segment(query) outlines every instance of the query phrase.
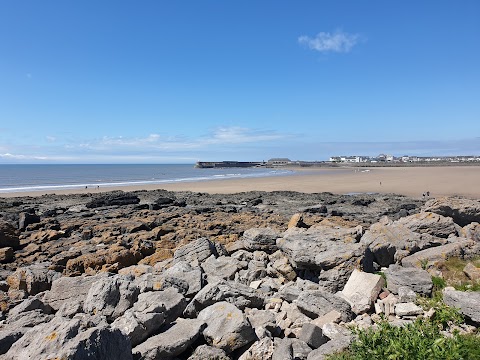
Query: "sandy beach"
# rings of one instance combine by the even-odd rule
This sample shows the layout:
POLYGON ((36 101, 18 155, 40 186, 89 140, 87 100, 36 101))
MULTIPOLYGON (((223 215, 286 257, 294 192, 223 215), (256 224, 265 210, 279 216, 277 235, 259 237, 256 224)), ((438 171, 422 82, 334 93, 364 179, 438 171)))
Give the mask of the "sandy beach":
POLYGON ((462 196, 470 198, 480 198, 480 166, 448 166, 444 167, 397 167, 362 169, 349 168, 333 169, 299 169, 294 175, 272 177, 186 182, 115 187, 107 187, 95 189, 57 190, 0 194, 0 197, 33 196, 40 196, 46 194, 95 193, 104 191, 121 190, 125 191, 163 189, 174 191, 188 191, 225 194, 249 191, 273 191, 284 190, 310 193, 329 192, 337 194, 356 193, 393 193, 415 197, 421 197, 423 193, 429 191, 431 197, 449 196, 462 196))

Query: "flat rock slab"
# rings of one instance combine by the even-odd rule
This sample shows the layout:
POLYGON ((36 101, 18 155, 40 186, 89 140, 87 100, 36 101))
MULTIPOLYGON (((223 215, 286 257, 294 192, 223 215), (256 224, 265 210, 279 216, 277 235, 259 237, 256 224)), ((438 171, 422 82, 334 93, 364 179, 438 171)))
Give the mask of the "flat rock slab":
POLYGON ((348 322, 354 317, 350 306, 347 301, 334 294, 321 290, 311 290, 309 291, 303 291, 295 302, 298 307, 303 313, 312 318, 316 318, 324 315, 333 310, 335 310, 342 314, 342 321, 348 322))
POLYGON ((398 290, 400 286, 406 286, 412 289, 416 293, 428 296, 430 295, 433 287, 431 276, 427 271, 415 268, 407 268, 393 264, 384 272, 387 280, 387 289, 396 294, 398 294, 398 290))
POLYGON ((344 288, 341 293, 344 298, 350 303, 353 312, 360 314, 369 310, 378 296, 381 290, 385 285, 384 279, 379 275, 359 271, 356 268, 352 273, 344 288))
POLYGON ((443 291, 443 301, 448 305, 452 307, 458 308, 461 313, 469 318, 474 322, 480 325, 480 292, 467 292, 457 291, 452 288, 445 288, 443 291))
POLYGON ((462 238, 453 238, 451 243, 419 251, 402 259, 402 266, 407 267, 413 267, 422 268, 427 267, 439 261, 445 260, 451 257, 459 257, 463 256, 465 249, 473 245, 473 242, 462 238))
POLYGON ((456 227, 454 222, 452 218, 443 216, 432 212, 422 212, 420 213, 401 218, 395 222, 404 226, 415 232, 420 233, 426 233, 437 237, 444 238, 448 238, 452 234, 456 234, 456 227))
POLYGON ((446 198, 433 199, 427 202, 421 210, 431 212, 452 218, 459 226, 464 226, 472 222, 480 222, 480 201, 471 199, 457 198, 450 198, 446 197, 446 198))
POLYGON ((197 340, 205 326, 205 322, 197 319, 180 319, 177 323, 164 332, 149 338, 144 342, 137 346, 133 349, 134 359, 150 360, 162 360, 172 358, 181 354, 193 343, 197 340))

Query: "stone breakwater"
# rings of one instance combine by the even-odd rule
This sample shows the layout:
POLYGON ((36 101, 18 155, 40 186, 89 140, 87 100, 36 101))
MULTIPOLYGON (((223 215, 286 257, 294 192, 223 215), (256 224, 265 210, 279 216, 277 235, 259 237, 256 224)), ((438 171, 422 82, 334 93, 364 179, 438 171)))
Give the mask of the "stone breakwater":
MULTIPOLYGON (((472 258, 480 256, 480 201, 454 198, 422 200, 393 195, 358 195, 308 194, 289 192, 254 192, 226 195, 159 191, 13 198, 0 200, 0 358, 5 359, 316 359, 348 346, 352 339, 348 326, 370 327, 380 320, 380 313, 395 325, 413 321, 417 316, 432 316, 414 303, 417 296, 431 296, 433 275, 441 275, 436 264, 450 257, 472 258), (374 273, 383 269, 385 278, 374 273)), ((445 303, 459 308, 469 322, 459 329, 467 332, 480 324, 480 292, 461 292, 448 288, 443 293, 445 303)), ((470 263, 465 270, 472 278, 479 277, 480 270, 470 263)))

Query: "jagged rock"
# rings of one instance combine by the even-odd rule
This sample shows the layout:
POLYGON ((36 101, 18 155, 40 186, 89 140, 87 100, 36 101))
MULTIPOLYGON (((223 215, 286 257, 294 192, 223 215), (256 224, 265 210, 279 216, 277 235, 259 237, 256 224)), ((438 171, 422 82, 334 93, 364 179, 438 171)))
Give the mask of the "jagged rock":
POLYGON ((400 224, 417 233, 426 233, 436 237, 447 238, 451 235, 456 235, 456 227, 454 222, 452 218, 443 216, 435 213, 429 212, 422 212, 420 213, 401 218, 394 223, 400 224))
POLYGON ((113 192, 102 195, 97 197, 84 205, 88 208, 95 208, 107 206, 121 206, 133 204, 137 204, 141 201, 138 196, 122 192, 124 191, 116 191, 118 192, 113 192))
POLYGON ((329 340, 324 336, 321 328, 317 326, 312 323, 305 323, 302 327, 299 338, 301 340, 308 344, 311 348, 315 349, 319 347, 329 340))
POLYGON ((199 292, 195 296, 188 305, 183 315, 189 317, 194 317, 203 309, 213 304, 221 301, 225 301, 233 304, 240 309, 244 309, 245 307, 258 308, 263 306, 263 298, 259 292, 245 285, 229 281, 222 281, 208 284, 199 292))
POLYGON ((14 251, 12 247, 2 247, 4 248, 0 248, 0 263, 6 263, 11 262, 14 258, 14 251))
POLYGON ((195 350, 192 355, 187 359, 190 360, 206 360, 204 359, 213 360, 229 360, 231 359, 226 353, 224 350, 214 347, 206 345, 199 345, 195 350))
POLYGON ((193 241, 188 244, 177 249, 174 253, 174 262, 185 261, 191 264, 195 261, 200 263, 204 261, 212 255, 217 255, 216 247, 212 242, 205 238, 200 238, 199 240, 193 241))
POLYGON ((12 345, 10 349, 4 356, 4 360, 29 359, 44 360, 56 358, 61 359, 94 359, 117 360, 132 360, 130 340, 118 330, 113 330, 105 326, 96 326, 94 327, 78 318, 71 319, 67 319, 60 317, 55 317, 50 322, 36 326, 28 331, 18 340, 12 345))
POLYGON ((123 333, 129 337, 132 346, 136 346, 144 341, 164 324, 165 317, 163 313, 164 309, 163 304, 160 304, 150 311, 140 312, 136 312, 132 309, 128 309, 124 314, 113 322, 111 326, 114 329, 119 329, 123 333))
POLYGON ((401 262, 404 267, 415 267, 423 269, 426 269, 438 262, 453 257, 463 257, 467 249, 473 245, 471 241, 460 238, 451 238, 453 242, 448 244, 434 247, 417 252, 409 256, 403 258, 401 262))
POLYGON ((237 360, 256 360, 260 359, 265 360, 271 360, 274 350, 274 344, 273 340, 267 337, 265 337, 253 343, 248 350, 241 355, 237 360))
POLYGON ((186 300, 183 295, 179 293, 177 289, 173 288, 168 288, 162 291, 158 291, 143 293, 138 296, 138 300, 133 307, 134 311, 139 312, 161 312, 156 307, 160 306, 164 308, 165 322, 169 323, 178 318, 183 312, 187 304, 186 300))
POLYGON ((457 198, 445 198, 433 199, 427 202, 421 210, 431 212, 452 218, 459 226, 464 226, 472 222, 480 222, 480 201, 471 199, 457 198))
POLYGON ((23 212, 19 214, 19 229, 22 230, 26 229, 27 226, 31 224, 39 223, 40 222, 40 218, 38 215, 30 213, 24 212, 23 212))
POLYGON ((51 289, 44 294, 43 301, 57 311, 64 305, 75 303, 81 308, 83 307, 83 303, 87 295, 89 290, 93 283, 99 280, 101 276, 83 276, 79 277, 62 277, 55 279, 52 283, 51 289))
POLYGON ((201 290, 203 283, 202 267, 198 266, 194 266, 184 261, 178 261, 162 273, 161 278, 162 285, 161 288, 164 289, 168 287, 176 287, 184 296, 193 296, 201 290))
POLYGON ((197 340, 205 326, 204 321, 197 319, 179 319, 174 325, 165 331, 157 335, 150 337, 146 341, 135 347, 132 351, 134 355, 134 359, 151 360, 160 360, 172 358, 181 354, 192 344, 197 340))
POLYGON ((43 311, 39 309, 34 309, 36 310, 32 310, 10 315, 6 321, 6 324, 8 324, 8 328, 13 329, 20 329, 31 328, 39 324, 45 323, 50 321, 53 317, 53 315, 47 314, 43 312, 43 311))
POLYGON ((339 311, 342 315, 342 321, 350 321, 353 316, 350 305, 343 299, 333 294, 320 290, 303 291, 296 301, 296 304, 303 313, 312 318, 322 316, 333 310, 339 311))
POLYGON ((379 275, 362 272, 355 269, 352 273, 347 283, 341 293, 341 295, 350 303, 353 313, 360 314, 369 311, 371 307, 377 298, 380 292, 385 285, 384 279, 379 275))
POLYGON ((11 247, 15 249, 19 249, 20 245, 20 243, 17 229, 7 222, 2 220, 0 220, 0 247, 11 247))
POLYGON ((463 271, 466 276, 473 281, 479 281, 480 279, 480 268, 477 267, 470 262, 464 267, 463 271))
POLYGON ((131 281, 135 278, 131 276, 116 275, 109 277, 103 278, 93 283, 89 290, 83 306, 85 312, 91 314, 106 316, 109 321, 112 321, 121 315, 136 302, 139 292, 139 288, 131 281))
MULTIPOLYGON (((227 280, 234 280, 235 274, 240 268, 237 260, 230 258, 232 257, 221 256, 217 258, 212 255, 201 264, 201 266, 205 273, 208 277, 208 279, 215 278, 227 280)), ((207 281, 211 282, 210 280, 207 281)))
POLYGON ((203 333, 203 334, 209 344, 222 349, 229 353, 250 343, 256 339, 255 333, 249 322, 241 310, 234 305, 224 301, 220 301, 202 310, 198 315, 198 319, 208 324, 203 333))
POLYGON ((274 253, 277 249, 276 241, 280 236, 280 234, 270 228, 253 228, 245 231, 242 238, 246 249, 252 251, 259 250, 264 251, 268 253, 274 253))
POLYGON ((354 228, 346 228, 323 225, 317 225, 306 230, 297 228, 292 228, 286 231, 277 241, 278 248, 287 256, 294 267, 302 269, 310 269, 323 270, 330 269, 352 258, 359 258, 363 256, 365 246, 357 242, 362 234, 362 227, 358 226, 354 228))
POLYGON ((337 323, 341 321, 342 315, 342 314, 335 310, 332 310, 326 314, 317 318, 310 322, 313 324, 321 328, 326 324, 331 323, 337 323))
POLYGON ((292 339, 286 338, 280 339, 282 338, 274 338, 274 350, 272 354, 272 359, 270 360, 293 360, 293 354, 292 339))
POLYGON ((278 251, 273 254, 269 256, 270 263, 268 265, 266 270, 268 275, 276 277, 284 276, 288 281, 293 281, 297 276, 295 270, 290 263, 287 257, 283 255, 281 251, 278 251))
POLYGON ((308 227, 304 222, 302 214, 298 213, 295 213, 291 218, 287 226, 287 228, 295 228, 293 227, 302 228, 308 228, 308 227))
POLYGON ((474 222, 465 226, 459 231, 459 235, 466 238, 468 240, 472 240, 479 244, 480 240, 480 225, 478 222, 474 222))
POLYGON ((255 332, 259 338, 263 330, 267 330, 270 334, 274 335, 278 335, 278 328, 276 322, 275 313, 271 311, 267 310, 259 310, 254 308, 252 309, 246 309, 246 314, 249 321, 252 327, 254 328, 255 332))
MULTIPOLYGON (((339 337, 347 336, 351 335, 351 331, 344 326, 334 323, 330 322, 323 325, 322 328, 323 335, 330 339, 335 339, 339 337)), ((371 326, 372 323, 369 314, 362 314, 352 321, 358 326, 361 327, 361 323, 368 323, 368 326, 371 326)))
POLYGON ((467 292, 457 291, 450 287, 448 287, 443 290, 443 299, 444 303, 454 308, 458 308, 460 312, 478 325, 480 324, 480 292, 467 292))
POLYGON ((423 247, 421 235, 410 230, 410 229, 403 225, 395 223, 386 224, 379 222, 380 223, 373 224, 368 231, 366 231, 361 240, 361 243, 368 247, 369 250, 372 254, 375 262, 381 266, 386 267, 393 263, 398 262, 404 257, 411 253, 422 249, 423 247))
POLYGON ((398 295, 398 290, 400 286, 408 286, 416 293, 428 296, 430 295, 433 287, 431 276, 427 271, 415 268, 406 268, 394 264, 384 271, 386 276, 387 286, 388 290, 398 295))
POLYGON ((395 314, 400 317, 404 316, 408 316, 419 315, 423 314, 423 309, 412 302, 407 302, 409 303, 397 303, 395 306, 395 314))
POLYGON ((29 295, 35 295, 46 290, 50 289, 53 281, 61 276, 61 274, 52 270, 49 270, 49 263, 41 263, 37 264, 33 264, 25 267, 18 268, 14 273, 7 277, 7 281, 11 289, 26 291, 29 295))
POLYGON ((37 310, 37 309, 46 314, 51 314, 53 309, 47 304, 46 304, 40 299, 36 297, 32 297, 30 298, 25 300, 20 303, 9 311, 9 317, 18 315, 18 314, 33 310, 37 310))

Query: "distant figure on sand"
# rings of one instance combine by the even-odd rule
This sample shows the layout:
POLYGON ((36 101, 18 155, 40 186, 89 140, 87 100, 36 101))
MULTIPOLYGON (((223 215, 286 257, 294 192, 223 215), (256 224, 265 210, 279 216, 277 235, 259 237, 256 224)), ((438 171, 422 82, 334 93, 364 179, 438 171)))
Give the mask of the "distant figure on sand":
POLYGON ((380 185, 381 187, 382 183, 380 180, 380 185))

